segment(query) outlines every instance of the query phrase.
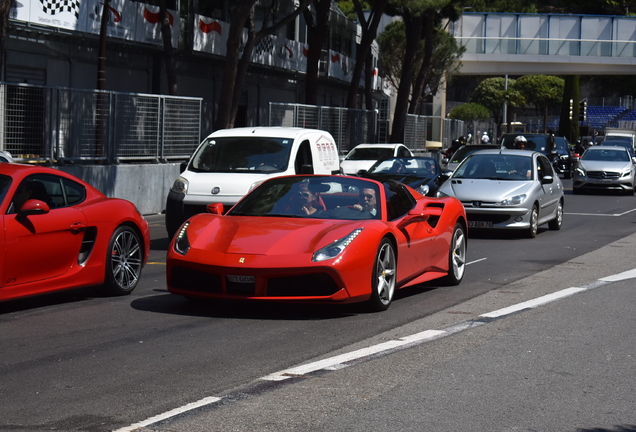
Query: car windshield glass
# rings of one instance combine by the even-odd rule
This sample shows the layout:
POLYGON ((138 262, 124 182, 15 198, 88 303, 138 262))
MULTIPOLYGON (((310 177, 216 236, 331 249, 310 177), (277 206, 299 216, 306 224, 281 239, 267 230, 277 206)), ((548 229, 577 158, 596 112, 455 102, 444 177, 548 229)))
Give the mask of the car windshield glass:
POLYGON ((411 176, 425 178, 439 175, 438 166, 433 158, 429 157, 420 157, 416 158, 392 158, 379 161, 370 168, 367 173, 377 175, 385 175, 401 177, 411 176))
POLYGON ((547 154, 547 135, 535 134, 519 134, 515 135, 505 135, 502 141, 502 146, 509 149, 521 149, 521 145, 519 142, 515 142, 515 138, 519 136, 523 136, 527 140, 523 145, 525 150, 529 150, 538 151, 544 154, 547 154))
POLYGON ((366 180, 335 176, 295 176, 291 177, 279 177, 264 182, 246 196, 226 214, 233 216, 249 216, 356 220, 375 219, 380 218, 379 191, 376 183, 366 180))
POLYGON ((583 154, 582 160, 591 161, 629 161, 630 159, 629 155, 626 151, 622 150, 600 149, 589 149, 583 154))
POLYGON ((373 148, 366 147, 364 148, 353 149, 349 155, 344 160, 376 160, 390 157, 394 156, 392 148, 381 148, 383 147, 373 148))
POLYGON ((532 158, 520 155, 482 154, 474 154, 465 160, 457 169, 451 178, 456 179, 478 179, 501 180, 528 180, 532 179, 532 158))
POLYGON ((607 138, 610 139, 613 141, 624 141, 630 143, 632 143, 633 140, 632 137, 626 136, 614 136, 616 135, 607 138))
POLYGON ((253 137, 222 137, 208 139, 198 148, 191 161, 189 169, 196 172, 224 173, 237 172, 255 173, 266 172, 282 172, 286 170, 291 150, 293 139, 287 138, 253 137))
POLYGON ((6 197, 8 188, 12 181, 12 177, 4 175, 0 175, 0 203, 2 203, 6 197))
POLYGON ((453 155, 449 163, 458 163, 465 159, 468 155, 476 151, 492 147, 484 147, 476 145, 466 145, 457 150, 453 155))

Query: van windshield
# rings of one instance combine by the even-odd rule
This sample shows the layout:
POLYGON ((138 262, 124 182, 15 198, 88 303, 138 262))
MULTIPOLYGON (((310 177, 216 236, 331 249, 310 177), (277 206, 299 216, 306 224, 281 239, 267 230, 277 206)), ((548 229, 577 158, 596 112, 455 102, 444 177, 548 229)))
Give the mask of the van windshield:
POLYGON ((287 138, 255 137, 221 137, 217 138, 209 138, 200 145, 193 157, 190 164, 189 169, 195 172, 212 172, 219 173, 242 172, 251 173, 274 172, 282 172, 286 170, 288 165, 293 139, 287 138))

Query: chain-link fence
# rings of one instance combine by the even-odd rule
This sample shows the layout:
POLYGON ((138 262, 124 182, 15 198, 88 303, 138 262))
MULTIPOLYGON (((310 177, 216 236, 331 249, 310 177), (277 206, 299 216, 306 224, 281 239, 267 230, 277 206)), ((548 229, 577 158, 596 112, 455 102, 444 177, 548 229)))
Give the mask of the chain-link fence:
POLYGON ((98 161, 110 163, 188 159, 200 141, 202 98, 178 97, 37 86, 24 84, 0 83, 0 106, 3 110, 0 116, 0 148, 10 152, 16 161, 48 161, 55 163, 98 161))
POLYGON ((345 153, 360 143, 373 143, 378 142, 378 112, 373 110, 364 110, 296 104, 270 103, 269 108, 269 126, 278 126, 312 128, 324 130, 328 132, 334 137, 340 153, 345 153))

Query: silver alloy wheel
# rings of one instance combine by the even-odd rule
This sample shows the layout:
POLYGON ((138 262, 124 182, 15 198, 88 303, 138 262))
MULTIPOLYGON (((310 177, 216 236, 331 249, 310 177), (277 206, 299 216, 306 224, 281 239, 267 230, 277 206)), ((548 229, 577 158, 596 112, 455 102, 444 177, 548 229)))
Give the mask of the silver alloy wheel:
POLYGON ((388 307, 393 298, 396 281, 396 262, 392 244, 388 241, 383 242, 377 255, 375 267, 375 276, 376 278, 374 290, 375 289, 379 300, 383 306, 388 307))
POLYGON ((538 229, 538 211, 536 205, 532 207, 530 218, 530 226, 527 233, 528 237, 532 238, 536 237, 538 229))
POLYGON ((556 211, 555 219, 551 220, 549 223, 549 228, 553 230, 558 230, 561 228, 563 220, 563 204, 560 200, 559 202, 556 211))
POLYGON ((466 251, 466 241, 464 231, 456 228, 453 235, 451 246, 451 258, 452 268, 450 269, 453 273, 454 279, 458 281, 457 283, 462 280, 465 271, 466 251))
POLYGON ((142 266, 142 253, 140 241, 136 233, 129 229, 123 229, 115 233, 115 237, 111 243, 110 253, 110 268, 113 282, 117 285, 117 288, 123 292, 131 291, 136 285, 140 277, 142 266))

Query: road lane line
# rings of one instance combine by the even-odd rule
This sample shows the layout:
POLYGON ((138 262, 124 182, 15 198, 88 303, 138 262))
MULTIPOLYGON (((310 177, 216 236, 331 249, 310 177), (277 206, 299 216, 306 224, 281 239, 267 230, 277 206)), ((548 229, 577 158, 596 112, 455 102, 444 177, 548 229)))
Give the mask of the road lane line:
POLYGON ((622 213, 612 214, 582 213, 576 213, 564 212, 564 215, 574 215, 589 216, 593 216, 614 217, 619 217, 633 212, 636 211, 636 207, 635 209, 629 210, 622 213))
MULTIPOLYGON (((332 371, 344 368, 354 363, 368 358, 372 358, 448 336, 486 324, 494 320, 502 318, 514 313, 547 304, 576 294, 603 286, 611 282, 620 281, 636 277, 636 269, 635 269, 602 278, 581 287, 573 287, 565 289, 508 307, 484 314, 478 316, 489 320, 472 319, 462 323, 456 324, 442 330, 427 330, 365 348, 276 372, 257 379, 266 381, 283 382, 290 378, 302 378, 309 374, 320 371, 332 371)), ((177 416, 191 410, 221 401, 221 397, 207 397, 148 419, 114 431, 112 432, 132 432, 143 427, 177 416)), ((485 258, 473 262, 485 260, 485 258)), ((243 397, 247 393, 243 392, 243 397)))

